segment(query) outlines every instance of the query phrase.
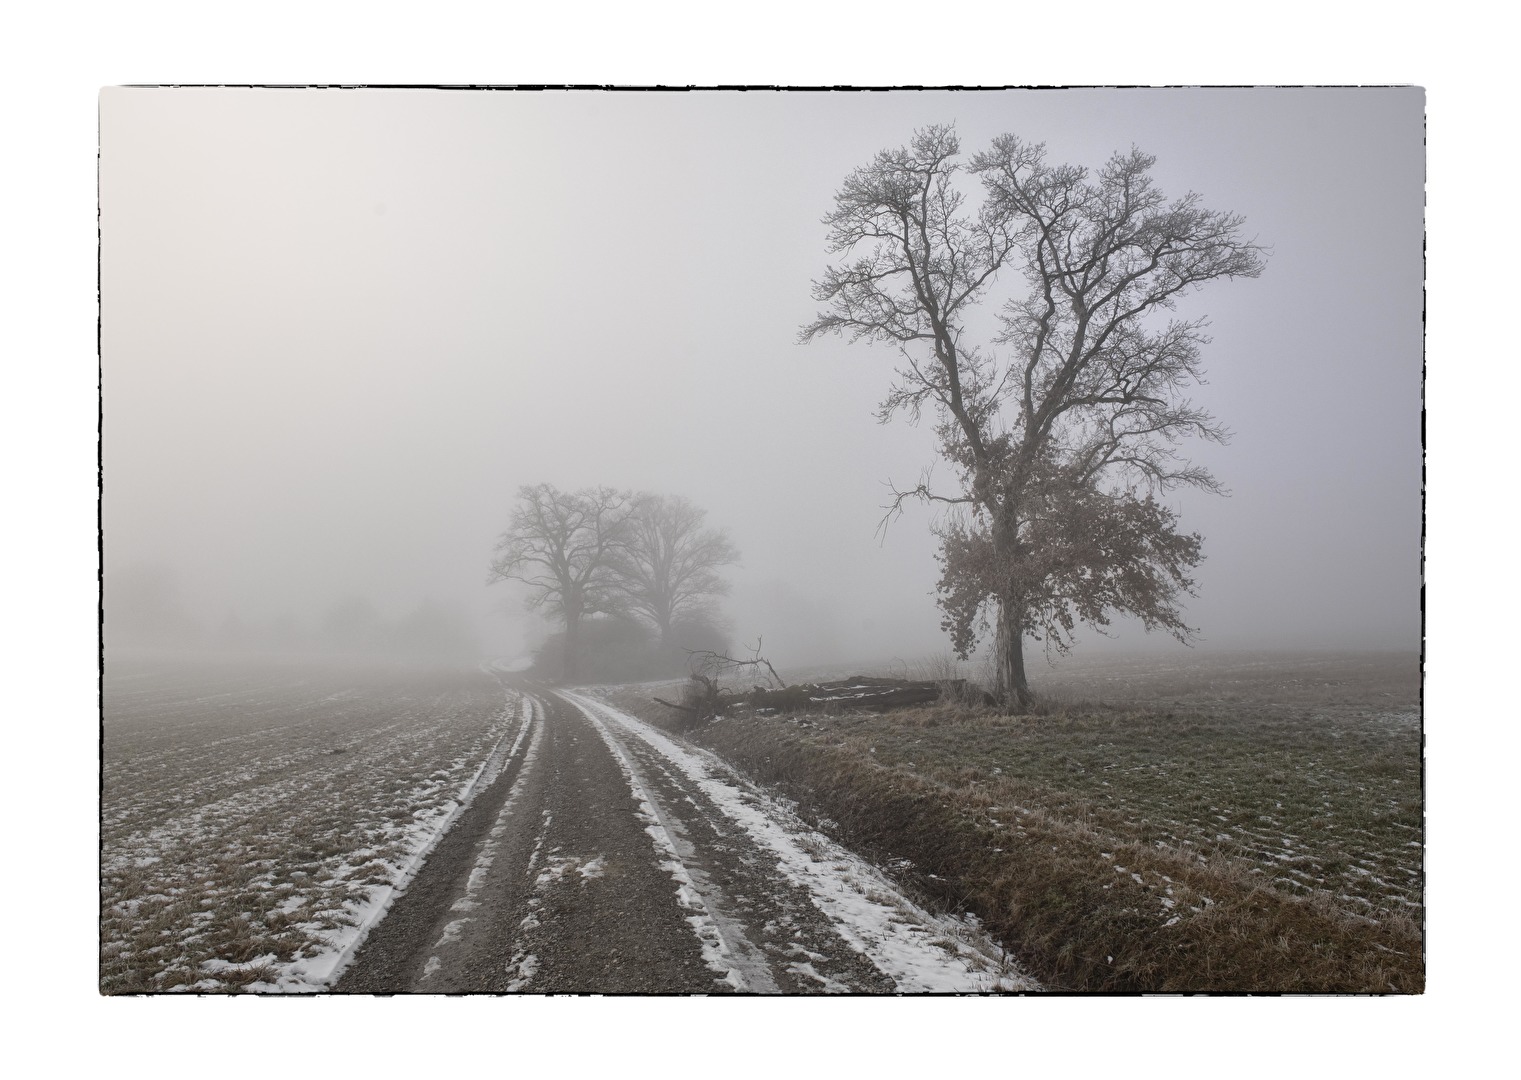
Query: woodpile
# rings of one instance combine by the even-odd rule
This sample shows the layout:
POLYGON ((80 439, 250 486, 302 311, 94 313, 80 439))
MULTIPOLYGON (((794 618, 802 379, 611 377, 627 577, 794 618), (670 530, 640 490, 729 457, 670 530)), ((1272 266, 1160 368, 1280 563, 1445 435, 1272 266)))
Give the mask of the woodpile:
MULTIPOLYGON (((791 712, 826 706, 853 709, 886 709, 933 703, 940 699, 944 683, 870 677, 857 675, 839 681, 800 685, 774 691, 758 690, 747 696, 752 707, 757 712, 791 712)), ((960 687, 951 687, 953 692, 960 687)))
POLYGON ((882 710, 935 703, 945 695, 958 698, 965 693, 965 680, 921 681, 854 675, 842 680, 792 685, 780 688, 755 687, 750 691, 741 693, 719 688, 715 680, 697 674, 689 683, 680 704, 656 698, 658 703, 687 714, 691 723, 700 723, 717 717, 750 714, 760 715, 843 709, 882 710))

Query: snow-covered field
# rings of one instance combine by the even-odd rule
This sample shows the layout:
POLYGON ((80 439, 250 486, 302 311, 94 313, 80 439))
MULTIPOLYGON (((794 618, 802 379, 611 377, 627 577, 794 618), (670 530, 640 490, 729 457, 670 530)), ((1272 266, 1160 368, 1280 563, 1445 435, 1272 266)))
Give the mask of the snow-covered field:
POLYGON ((316 989, 327 984, 473 792, 490 781, 520 723, 521 699, 486 672, 406 673, 287 667, 188 667, 111 661, 106 667, 101 836, 101 991, 108 993, 173 990, 316 989))

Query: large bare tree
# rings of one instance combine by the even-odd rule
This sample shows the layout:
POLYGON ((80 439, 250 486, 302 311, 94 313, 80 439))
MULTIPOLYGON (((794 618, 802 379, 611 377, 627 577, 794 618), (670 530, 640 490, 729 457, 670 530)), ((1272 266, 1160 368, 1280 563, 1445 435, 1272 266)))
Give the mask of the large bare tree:
POLYGON ((1205 320, 1161 318, 1183 295, 1214 279, 1258 276, 1263 267, 1262 249, 1243 235, 1241 216, 1205 209, 1195 193, 1168 201, 1149 175, 1155 159, 1135 149, 1112 157, 1095 175, 1083 167, 1047 164, 1043 147, 1004 135, 963 165, 954 128, 935 125, 916 132, 909 146, 885 151, 847 177, 828 216, 831 252, 850 257, 813 284, 822 312, 800 332, 804 342, 827 332, 894 345, 903 361, 878 418, 934 410, 941 450, 960 482, 949 491, 932 488, 928 471, 910 490, 894 490, 889 518, 912 498, 950 507, 942 525, 940 601, 956 649, 965 657, 991 617, 995 630, 998 693, 1028 706, 1032 699, 1022 659, 1026 635, 1064 651, 1077 620, 1101 627, 1113 613, 1127 613, 1186 642, 1193 632, 1183 621, 1179 600, 1195 586, 1189 574, 1201 559, 1199 536, 1179 533, 1176 516, 1155 497, 1182 484, 1219 492, 1215 478, 1177 453, 1185 436, 1224 442, 1228 432, 1185 396, 1200 379, 1205 320), (967 332, 968 321, 1005 269, 1018 269, 1027 288, 1000 309, 1001 332, 979 345, 967 332), (965 201, 980 185, 975 210, 965 201))
POLYGON ((724 531, 705 527, 706 511, 682 497, 644 494, 637 498, 630 519, 629 542, 618 550, 614 563, 628 610, 647 619, 658 631, 662 645, 672 645, 672 629, 682 622, 715 622, 715 598, 728 592, 728 584, 717 571, 738 560, 738 552, 724 531))
POLYGON ((514 580, 528 585, 527 607, 531 610, 546 610, 562 619, 565 627, 563 677, 568 683, 576 678, 578 634, 581 618, 592 613, 620 611, 621 596, 613 570, 613 558, 628 544, 632 499, 628 493, 601 486, 565 493, 547 483, 520 487, 509 529, 498 539, 487 582, 514 580))

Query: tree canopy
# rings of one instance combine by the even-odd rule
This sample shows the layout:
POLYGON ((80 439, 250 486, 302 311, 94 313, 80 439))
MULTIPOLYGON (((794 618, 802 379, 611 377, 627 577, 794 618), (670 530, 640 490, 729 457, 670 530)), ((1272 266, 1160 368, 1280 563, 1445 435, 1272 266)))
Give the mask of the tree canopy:
POLYGON ((719 569, 738 560, 738 552, 724 531, 705 527, 706 511, 682 497, 644 494, 636 498, 630 519, 628 541, 614 554, 613 565, 627 610, 649 621, 659 633, 662 644, 671 644, 672 629, 679 624, 714 624, 717 620, 716 599, 729 591, 719 569))
POLYGON ((723 636, 715 602, 728 588, 718 569, 737 560, 738 553, 724 531, 705 526, 706 512, 683 497, 637 494, 601 486, 567 492, 545 483, 520 487, 508 530, 498 539, 488 581, 516 581, 528 586, 527 606, 559 618, 564 623, 560 677, 570 682, 579 676, 580 629, 586 616, 609 615, 640 621, 658 633, 660 648, 668 654, 678 644, 701 649, 722 643, 723 636))
POLYGON ((548 483, 520 487, 509 527, 497 542, 487 582, 515 580, 528 586, 527 606, 532 610, 545 609, 565 621, 564 678, 573 680, 576 673, 577 633, 582 617, 599 612, 617 612, 620 596, 612 558, 628 544, 632 498, 629 493, 602 486, 566 493, 548 483))

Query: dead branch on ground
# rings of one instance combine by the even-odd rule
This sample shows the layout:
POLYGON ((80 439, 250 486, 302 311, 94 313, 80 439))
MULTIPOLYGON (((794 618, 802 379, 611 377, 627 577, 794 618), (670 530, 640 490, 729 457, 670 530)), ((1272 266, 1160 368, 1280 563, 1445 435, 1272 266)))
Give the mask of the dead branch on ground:
POLYGON ((749 658, 735 658, 710 650, 688 650, 689 663, 694 674, 714 679, 745 670, 756 672, 764 671, 773 682, 775 688, 783 688, 786 684, 769 660, 759 654, 764 638, 758 637, 749 658))

